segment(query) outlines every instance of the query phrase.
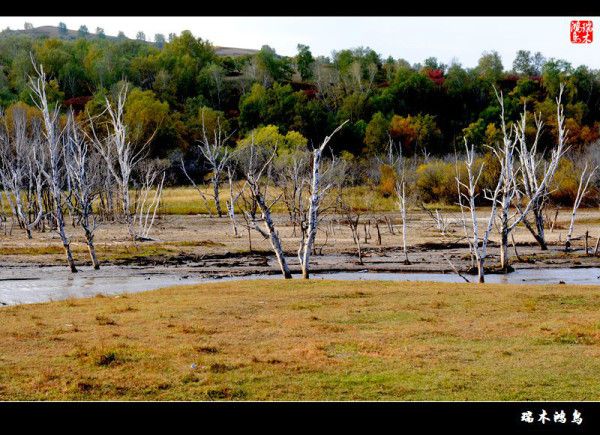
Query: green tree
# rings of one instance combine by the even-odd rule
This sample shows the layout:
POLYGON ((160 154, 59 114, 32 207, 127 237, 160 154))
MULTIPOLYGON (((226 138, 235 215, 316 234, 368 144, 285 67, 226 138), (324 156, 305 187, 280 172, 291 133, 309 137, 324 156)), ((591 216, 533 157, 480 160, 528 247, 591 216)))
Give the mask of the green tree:
POLYGON ((495 51, 490 52, 484 52, 480 58, 477 65, 476 70, 480 78, 490 83, 495 83, 501 78, 504 71, 502 61, 500 55, 495 51))
POLYGON ((383 72, 384 70, 385 80, 388 82, 392 80, 397 70, 398 66, 397 62, 395 60, 392 56, 389 56, 385 61, 382 66, 383 72))
POLYGON ((381 112, 376 112, 367 126, 364 141, 370 154, 375 155, 384 153, 389 139, 388 134, 390 123, 381 112))
POLYGON ((78 30, 78 36, 81 37, 85 38, 86 37, 89 35, 89 31, 86 25, 81 25, 78 30))
POLYGON ((296 151, 303 151, 307 150, 308 140, 300 133, 293 130, 289 130, 286 134, 283 141, 282 152, 292 153, 296 151))
POLYGON ((213 102, 216 107, 221 107, 222 101, 222 97, 224 96, 225 84, 225 77, 226 73, 223 67, 217 63, 213 62, 201 70, 199 80, 204 90, 203 94, 208 96, 213 102))
POLYGON ((285 135, 281 134, 277 126, 271 125, 257 128, 251 131, 243 138, 238 142, 238 146, 243 148, 249 145, 253 142, 255 146, 267 150, 277 149, 279 155, 283 155, 292 153, 296 151, 306 150, 308 142, 306 138, 301 133, 292 130, 288 131, 285 135))
POLYGON ((166 40, 164 34, 158 33, 154 35, 154 41, 155 45, 159 48, 163 48, 163 47, 166 42, 166 40))
POLYGON ((151 139, 166 120, 169 113, 169 107, 167 103, 159 101, 153 91, 149 90, 143 91, 138 88, 133 88, 129 92, 125 106, 124 120, 128 128, 131 140, 137 144, 141 144, 151 139))
POLYGON ((182 31, 180 36, 173 38, 170 42, 166 43, 158 55, 158 65, 163 69, 169 72, 176 86, 176 93, 177 99, 180 103, 184 102, 186 98, 194 96, 199 93, 202 80, 201 70, 212 62, 216 61, 216 56, 213 48, 210 43, 199 38, 195 38, 190 31, 182 31))
POLYGON ((428 57, 424 62, 424 67, 429 69, 432 70, 440 70, 443 72, 445 72, 448 66, 440 62, 439 61, 436 57, 428 57))
POLYGON ((164 101, 169 101, 171 104, 176 102, 175 98, 177 89, 176 84, 172 78, 172 76, 166 69, 161 69, 155 74, 154 80, 152 84, 152 88, 160 99, 164 101))
POLYGON ((12 92, 7 75, 4 68, 0 67, 0 107, 5 107, 9 105, 13 101, 16 99, 16 95, 12 92))
POLYGON ((265 149, 270 149, 279 148, 283 144, 285 136, 280 133, 278 127, 274 125, 268 125, 257 128, 250 131, 238 142, 238 146, 243 147, 241 148, 248 146, 253 143, 257 147, 265 149))
POLYGON ((267 88, 257 83, 252 86, 251 91, 242 97, 239 104, 240 110, 239 122, 241 127, 247 130, 263 125, 272 124, 276 126, 283 132, 287 132, 288 129, 302 130, 304 124, 302 118, 302 105, 305 103, 306 99, 302 92, 294 92, 290 85, 282 85, 275 83, 272 88, 267 88))
POLYGON ((519 50, 516 55, 515 59, 513 62, 513 70, 518 74, 530 76, 539 76, 541 73, 543 65, 546 62, 543 56, 540 52, 536 52, 533 56, 530 51, 523 50, 519 50))
POLYGON ((314 76, 312 67, 314 63, 314 59, 311 52, 309 47, 302 44, 297 44, 298 53, 296 59, 297 68, 302 80, 306 81, 311 80, 314 76))
POLYGON ((292 76, 293 70, 290 60, 284 57, 277 55, 274 49, 267 45, 264 45, 256 55, 257 66, 264 77, 268 79, 266 84, 273 82, 290 81, 292 76))
POLYGON ((68 34, 68 30, 66 25, 64 22, 60 22, 58 26, 58 31, 61 36, 65 36, 68 34))
POLYGON ((223 134, 227 135, 231 132, 232 128, 229 122, 225 117, 222 111, 215 110, 207 106, 202 106, 195 109, 195 113, 190 116, 186 121, 186 125, 191 143, 196 143, 204 137, 203 127, 209 139, 213 137, 215 131, 218 131, 218 125, 220 125, 223 134))
POLYGON ((463 129, 463 137, 467 140, 469 144, 473 144, 479 147, 485 142, 486 123, 483 119, 480 118, 476 121, 471 123, 463 129))
POLYGON ((342 103, 338 111, 338 119, 341 121, 347 119, 356 122, 365 118, 367 118, 370 113, 370 100, 368 94, 357 91, 343 98, 342 103))
POLYGON ((550 99, 553 100, 558 94, 560 83, 566 83, 566 96, 569 100, 575 94, 575 89, 569 79, 573 71, 571 63, 561 59, 550 58, 544 65, 542 72, 543 85, 550 99))

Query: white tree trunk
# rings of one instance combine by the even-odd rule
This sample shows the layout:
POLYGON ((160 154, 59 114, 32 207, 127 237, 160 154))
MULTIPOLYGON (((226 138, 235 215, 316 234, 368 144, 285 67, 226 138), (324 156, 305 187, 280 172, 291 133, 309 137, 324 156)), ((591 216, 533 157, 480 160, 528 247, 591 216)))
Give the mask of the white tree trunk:
POLYGON ((270 209, 266 204, 260 192, 256 192, 256 199, 261 211, 270 240, 273 249, 282 273, 285 279, 291 279, 292 276, 286 260, 279 236, 275 228, 271 215, 270 209))
POLYGON ((404 264, 407 265, 411 264, 408 257, 406 232, 406 224, 407 220, 406 215, 406 200, 405 183, 406 182, 402 181, 399 188, 397 189, 399 196, 399 204, 401 213, 402 223, 402 232, 403 248, 404 258, 405 256, 404 264))
POLYGON ((309 278, 309 262, 317 232, 317 228, 318 210, 320 201, 319 186, 320 178, 319 169, 321 158, 321 149, 314 149, 313 164, 310 204, 308 215, 308 223, 306 240, 304 242, 303 250, 301 260, 302 276, 305 280, 309 278))
POLYGON ((44 135, 49 157, 49 172, 44 171, 50 185, 55 207, 54 213, 57 227, 57 231, 61 239, 71 272, 76 273, 77 271, 70 247, 70 242, 65 230, 65 224, 62 203, 62 194, 60 182, 61 177, 60 172, 59 161, 62 155, 62 140, 58 131, 58 119, 59 113, 57 107, 51 112, 49 108, 46 93, 46 77, 42 66, 36 66, 34 62, 34 68, 38 75, 37 79, 31 79, 30 85, 36 97, 36 105, 40 110, 42 114, 44 126, 44 135))
POLYGON ((339 131, 348 121, 345 121, 333 131, 331 135, 326 137, 320 147, 313 150, 313 164, 311 182, 311 189, 310 204, 308 214, 308 223, 303 247, 301 246, 301 252, 300 259, 303 279, 308 279, 310 274, 310 257, 313 250, 318 228, 318 216, 319 208, 324 192, 327 188, 321 189, 321 180, 320 167, 322 158, 322 154, 326 146, 335 133, 339 131))
POLYGON ((571 246, 571 242, 576 216, 577 211, 583 198, 587 192, 588 187, 592 177, 597 169, 595 166, 591 171, 588 172, 587 162, 581 174, 579 182, 578 189, 572 210, 569 229, 566 237, 565 246, 566 251, 570 250, 571 246))

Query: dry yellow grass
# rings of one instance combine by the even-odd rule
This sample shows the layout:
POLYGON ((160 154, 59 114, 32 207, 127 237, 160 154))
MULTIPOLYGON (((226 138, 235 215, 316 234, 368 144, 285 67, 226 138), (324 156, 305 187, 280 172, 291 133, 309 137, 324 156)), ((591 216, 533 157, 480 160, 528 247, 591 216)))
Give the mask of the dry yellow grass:
POLYGON ((302 400, 368 399, 417 400, 599 400, 600 384, 600 298, 596 287, 576 286, 474 285, 466 284, 273 280, 220 283, 178 287, 118 297, 105 297, 2 308, 0 316, 0 399, 79 399, 302 400))
MULTIPOLYGON (((161 201, 161 212, 165 214, 191 214, 208 213, 205 203, 196 189, 192 187, 173 187, 164 189, 161 201)), ((397 200, 394 196, 385 197, 377 190, 369 186, 357 186, 348 188, 344 190, 344 198, 351 206, 364 212, 372 212, 395 211, 398 209, 397 200)), ((211 197, 212 189, 208 186, 201 188, 209 200, 212 214, 217 213, 211 197)), ((226 201, 230 199, 229 189, 222 188, 220 197, 223 211, 225 211, 226 201)), ((275 212, 285 212, 286 208, 284 202, 279 202, 271 209, 275 212)), ((433 204, 430 206, 442 209, 456 209, 456 207, 438 204, 433 204)), ((271 190, 271 195, 275 197, 281 194, 281 189, 275 186, 271 190)))
MULTIPOLYGON (((212 248, 226 246, 222 243, 215 242, 208 240, 200 240, 196 241, 182 241, 165 243, 161 242, 148 243, 144 244, 129 242, 117 244, 96 243, 96 251, 99 256, 108 261, 123 260, 153 256, 165 256, 176 253, 181 252, 187 248, 212 248)), ((23 243, 18 246, 0 246, 0 255, 18 257, 23 256, 56 255, 62 256, 64 253, 64 248, 59 245, 44 245, 32 243, 26 246, 23 243)), ((76 244, 72 243, 71 249, 75 257, 85 260, 88 253, 87 245, 80 242, 76 244)))

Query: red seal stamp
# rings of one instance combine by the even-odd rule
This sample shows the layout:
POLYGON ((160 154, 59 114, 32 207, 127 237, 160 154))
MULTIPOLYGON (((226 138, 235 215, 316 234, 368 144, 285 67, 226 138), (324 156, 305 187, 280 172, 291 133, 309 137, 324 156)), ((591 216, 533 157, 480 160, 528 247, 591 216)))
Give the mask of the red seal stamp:
POLYGON ((593 41, 593 22, 590 20, 572 20, 570 24, 570 42, 579 44, 592 43, 593 41))

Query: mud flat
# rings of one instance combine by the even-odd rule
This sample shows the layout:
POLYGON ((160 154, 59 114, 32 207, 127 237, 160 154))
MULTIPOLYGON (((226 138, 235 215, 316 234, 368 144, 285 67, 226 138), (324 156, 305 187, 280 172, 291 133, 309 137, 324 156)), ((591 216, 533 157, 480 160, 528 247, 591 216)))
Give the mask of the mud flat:
MULTIPOLYGON (((180 284, 205 282, 214 280, 281 276, 268 242, 254 232, 249 239, 242 229, 235 238, 229 220, 199 216, 165 216, 158 221, 154 235, 155 241, 140 243, 129 242, 123 224, 105 224, 98 229, 96 246, 102 266, 98 272, 91 269, 82 234, 72 227, 72 246, 80 272, 72 276, 66 268, 60 242, 52 232, 34 233, 33 240, 27 240, 16 228, 11 235, 0 234, 0 304, 14 304, 93 296, 97 294, 114 295, 126 292, 137 292, 180 284)), ((317 253, 311 260, 311 278, 368 279, 463 282, 454 272, 453 266, 468 278, 471 265, 468 246, 460 228, 452 228, 442 237, 424 213, 414 212, 411 216, 408 235, 410 264, 404 265, 398 216, 392 213, 364 217, 370 223, 366 239, 363 228, 361 235, 362 261, 358 261, 357 252, 350 231, 337 216, 329 216, 323 225, 316 244, 317 253), (383 218, 394 223, 392 228, 382 222, 383 218), (379 221, 379 238, 374 224, 379 221)), ((495 274, 499 248, 493 237, 489 247, 487 282, 510 283, 524 282, 558 284, 562 281, 567 283, 596 284, 600 281, 600 257, 593 255, 596 238, 600 233, 600 211, 584 210, 575 235, 587 230, 590 235, 588 255, 584 250, 582 237, 575 240, 573 252, 565 252, 562 243, 565 223, 559 219, 554 230, 547 233, 550 249, 542 252, 524 228, 517 228, 515 235, 516 246, 510 247, 511 265, 517 271, 509 274, 495 274)), ((300 268, 296 253, 299 237, 284 215, 277 215, 278 226, 292 273, 298 275, 300 268)))

